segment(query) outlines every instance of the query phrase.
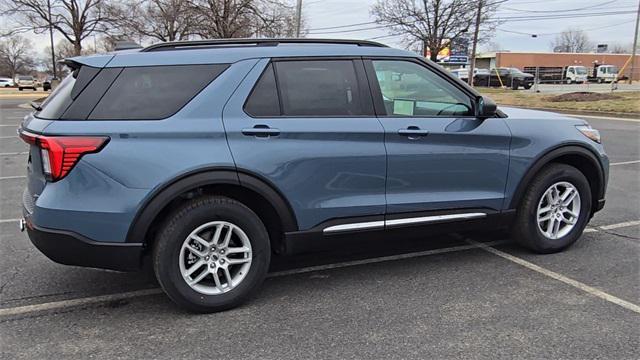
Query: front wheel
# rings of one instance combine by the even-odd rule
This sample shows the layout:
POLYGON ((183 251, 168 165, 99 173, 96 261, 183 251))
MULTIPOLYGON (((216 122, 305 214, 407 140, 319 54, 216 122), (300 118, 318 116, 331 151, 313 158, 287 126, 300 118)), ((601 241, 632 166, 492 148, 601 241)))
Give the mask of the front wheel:
POLYGON ((270 245, 268 233, 259 217, 251 209, 236 201, 225 197, 210 196, 190 200, 169 216, 165 226, 159 231, 153 253, 154 270, 159 283, 167 295, 178 305, 188 310, 196 312, 216 312, 236 307, 245 301, 259 288, 267 274, 270 260, 270 245))
POLYGON ((589 182, 581 172, 574 167, 564 164, 551 164, 540 172, 532 181, 519 207, 515 223, 512 232, 515 240, 524 246, 538 253, 551 253, 560 251, 576 242, 581 235, 589 220, 592 200, 589 182))

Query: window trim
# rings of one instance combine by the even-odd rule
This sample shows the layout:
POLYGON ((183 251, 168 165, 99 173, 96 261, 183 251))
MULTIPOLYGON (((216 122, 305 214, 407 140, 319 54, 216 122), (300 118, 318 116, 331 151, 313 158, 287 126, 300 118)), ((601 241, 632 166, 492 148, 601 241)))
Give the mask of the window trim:
POLYGON ((477 118, 477 99, 479 95, 465 87, 463 83, 458 79, 446 73, 445 70, 438 68, 421 59, 413 57, 403 57, 365 56, 363 60, 372 95, 371 94, 376 112, 376 116, 380 118, 473 118, 477 118), (375 74, 375 69, 373 65, 373 61, 402 61, 411 62, 423 67, 446 81, 469 97, 471 104, 471 115, 424 115, 420 116, 410 115, 401 115, 387 114, 386 109, 384 105, 383 98, 379 83, 375 74))
POLYGON ((375 107, 370 89, 370 87, 366 72, 365 66, 360 56, 302 56, 300 57, 274 57, 265 65, 244 101, 242 107, 244 114, 253 119, 279 119, 320 118, 334 119, 348 118, 371 118, 376 116, 375 107), (359 115, 283 115, 283 109, 280 80, 279 82, 277 67, 275 63, 281 62, 298 61, 344 61, 349 59, 353 65, 361 99, 362 109, 365 114, 359 115), (249 114, 246 109, 247 102, 255 90, 259 81, 270 66, 273 65, 274 74, 280 111, 280 115, 276 116, 262 116, 249 114))

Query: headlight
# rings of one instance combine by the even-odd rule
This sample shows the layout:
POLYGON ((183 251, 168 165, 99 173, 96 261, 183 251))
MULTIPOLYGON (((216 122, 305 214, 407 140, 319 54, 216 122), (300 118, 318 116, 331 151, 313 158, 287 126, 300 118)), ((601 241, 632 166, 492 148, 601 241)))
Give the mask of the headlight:
POLYGON ((576 128, 585 136, 595 142, 600 143, 601 143, 601 139, 600 132, 589 125, 585 125, 577 125, 576 128))

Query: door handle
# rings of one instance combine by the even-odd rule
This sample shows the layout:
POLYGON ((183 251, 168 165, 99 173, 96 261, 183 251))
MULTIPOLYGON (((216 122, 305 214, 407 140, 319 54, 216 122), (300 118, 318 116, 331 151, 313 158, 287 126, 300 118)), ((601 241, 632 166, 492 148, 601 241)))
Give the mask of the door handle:
POLYGON ((241 130, 242 134, 248 136, 265 137, 276 136, 280 135, 280 129, 271 128, 267 125, 256 125, 252 128, 246 128, 241 130))
POLYGON ((423 136, 424 136, 428 135, 429 131, 427 130, 423 130, 416 126, 410 126, 407 128, 398 130, 398 134, 400 135, 409 137, 409 139, 417 139, 423 136))

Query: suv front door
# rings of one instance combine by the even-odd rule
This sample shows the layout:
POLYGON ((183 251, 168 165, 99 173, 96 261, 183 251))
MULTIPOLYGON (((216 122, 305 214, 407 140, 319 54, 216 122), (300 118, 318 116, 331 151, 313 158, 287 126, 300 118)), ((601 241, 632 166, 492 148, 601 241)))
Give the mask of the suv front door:
POLYGON ((361 58, 325 58, 295 59, 262 59, 246 77, 224 108, 223 119, 232 155, 239 171, 249 172, 271 184, 285 196, 294 211, 300 230, 307 230, 316 226, 325 228, 336 223, 367 222, 378 229, 384 220, 386 156, 384 142, 384 131, 374 112, 369 89, 361 58), (354 217, 366 217, 358 219, 346 219, 354 217))
POLYGON ((402 213, 417 213, 435 210, 446 211, 465 209, 486 209, 490 211, 500 211, 503 204, 509 157, 510 132, 502 118, 479 119, 474 116, 475 99, 465 90, 442 73, 417 60, 367 59, 365 64, 373 93, 376 110, 385 130, 385 141, 388 157, 386 194, 387 202, 387 214, 393 218, 402 213))

